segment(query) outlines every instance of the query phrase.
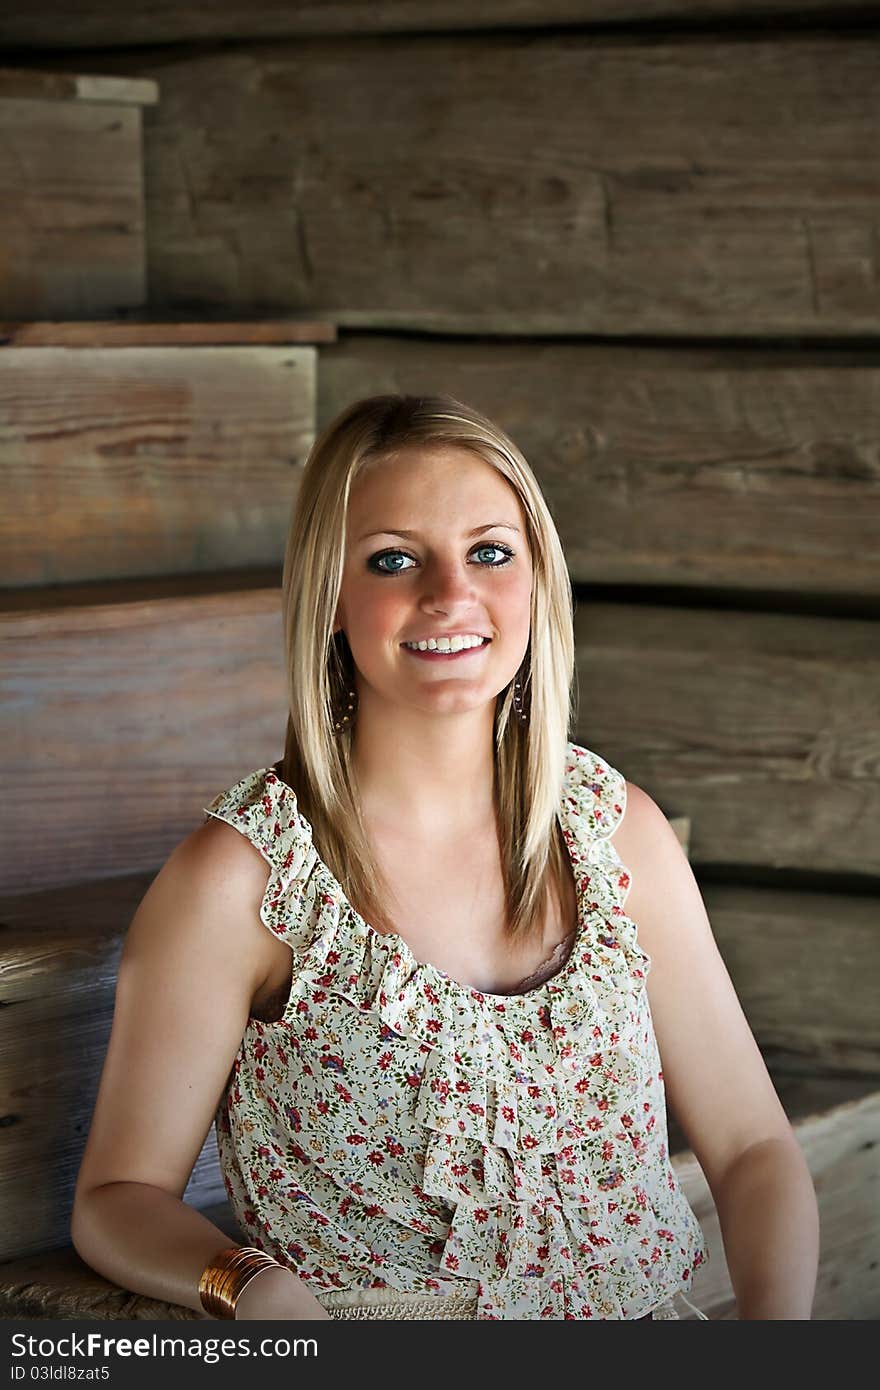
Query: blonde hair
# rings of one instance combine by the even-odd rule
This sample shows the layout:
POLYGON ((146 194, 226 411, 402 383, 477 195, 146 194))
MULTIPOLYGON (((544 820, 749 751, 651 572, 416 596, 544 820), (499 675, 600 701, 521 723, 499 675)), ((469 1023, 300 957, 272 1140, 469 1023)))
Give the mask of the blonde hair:
POLYGON ((377 395, 353 402, 322 431, 309 453, 290 523, 283 571, 282 594, 289 709, 281 778, 295 791, 299 809, 312 826, 314 845, 356 911, 377 930, 390 930, 381 901, 394 898, 374 863, 361 819, 351 767, 352 725, 337 734, 333 724, 355 679, 348 639, 333 630, 344 565, 349 496, 361 469, 408 447, 455 446, 465 448, 498 470, 517 493, 524 512, 533 570, 530 640, 522 677, 524 703, 531 706, 527 726, 512 711, 513 681, 496 698, 494 743, 496 808, 508 912, 506 931, 512 941, 540 940, 551 893, 563 904, 563 877, 571 878, 571 865, 557 818, 563 782, 575 676, 572 589, 561 542, 536 478, 521 452, 502 430, 476 410, 448 396, 377 395))

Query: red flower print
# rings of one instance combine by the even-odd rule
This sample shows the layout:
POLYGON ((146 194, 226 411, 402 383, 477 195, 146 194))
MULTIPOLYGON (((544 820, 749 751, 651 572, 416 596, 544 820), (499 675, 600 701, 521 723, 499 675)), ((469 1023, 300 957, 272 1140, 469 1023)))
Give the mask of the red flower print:
POLYGON ((636 1226, 640 1224, 640 1217, 635 1213, 627 1213, 624 1217, 624 1222, 631 1226, 636 1226))
POLYGON ((384 1157, 380 1151, 374 1149, 368 1156, 371 1163, 378 1167, 384 1165, 384 1157))
POLYGON ((378 1058, 378 1066, 383 1070, 387 1070, 392 1060, 392 1054, 389 1052, 385 1052, 378 1058))
POLYGON ((480 1208, 476 1208, 473 1213, 474 1220, 482 1224, 488 1220, 488 1212, 484 1209, 480 1208))
POLYGON ((338 1072, 336 1073, 344 1072, 345 1068, 343 1060, 340 1056, 332 1054, 327 1054, 320 1057, 320 1062, 323 1067, 338 1072))
POLYGON ((459 1262, 458 1258, 452 1253, 447 1254, 444 1262, 447 1267, 452 1270, 456 1270, 458 1268, 459 1262))

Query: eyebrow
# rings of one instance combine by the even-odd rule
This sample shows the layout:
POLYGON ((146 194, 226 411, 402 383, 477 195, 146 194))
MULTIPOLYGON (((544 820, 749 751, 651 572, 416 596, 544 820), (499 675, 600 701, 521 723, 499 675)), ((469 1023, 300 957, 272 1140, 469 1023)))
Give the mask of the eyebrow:
MULTIPOLYGON (((418 536, 419 532, 390 529, 382 530, 366 533, 359 537, 359 541, 382 535, 394 535, 408 539, 412 539, 418 536)), ((510 530, 520 535, 519 528, 508 523, 492 522, 475 528, 463 534, 467 537, 475 536, 491 529, 500 528, 510 530)))

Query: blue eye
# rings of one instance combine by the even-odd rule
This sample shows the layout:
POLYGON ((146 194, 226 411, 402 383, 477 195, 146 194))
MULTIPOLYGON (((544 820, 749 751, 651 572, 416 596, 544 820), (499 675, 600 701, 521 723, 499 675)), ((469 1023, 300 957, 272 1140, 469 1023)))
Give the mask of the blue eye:
MULTIPOLYGON (((389 569, 380 567, 380 561, 392 558, 414 559, 403 550, 389 549, 372 556, 368 562, 369 566, 377 573, 387 575, 398 574, 404 572, 404 568, 399 565, 389 569)), ((499 569, 510 563, 515 554, 509 546, 497 543, 485 543, 477 547, 475 551, 497 551, 504 555, 504 559, 480 567, 499 569)))

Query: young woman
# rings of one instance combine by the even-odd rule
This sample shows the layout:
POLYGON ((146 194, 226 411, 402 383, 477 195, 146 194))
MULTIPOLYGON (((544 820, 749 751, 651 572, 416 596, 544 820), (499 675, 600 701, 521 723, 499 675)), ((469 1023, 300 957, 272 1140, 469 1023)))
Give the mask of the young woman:
POLYGON ((452 399, 381 396, 354 403, 315 442, 293 513, 282 584, 290 710, 283 758, 221 793, 157 875, 130 926, 120 964, 113 1029, 76 1194, 71 1233, 81 1258, 119 1285, 220 1318, 406 1317, 507 1319, 676 1317, 707 1247, 668 1158, 665 1107, 667 1098, 710 1182, 741 1319, 809 1318, 817 1271, 818 1216, 811 1178, 722 963, 690 865, 658 805, 595 752, 568 741, 575 665, 570 581, 558 534, 535 477, 515 444, 486 417, 452 399), (225 1186, 246 1243, 238 1247, 181 1197, 214 1117, 225 1186))

